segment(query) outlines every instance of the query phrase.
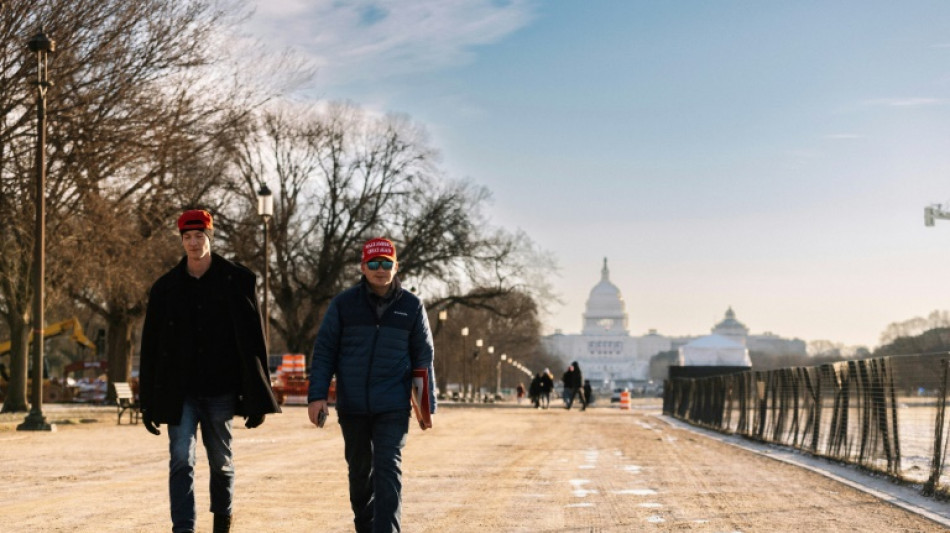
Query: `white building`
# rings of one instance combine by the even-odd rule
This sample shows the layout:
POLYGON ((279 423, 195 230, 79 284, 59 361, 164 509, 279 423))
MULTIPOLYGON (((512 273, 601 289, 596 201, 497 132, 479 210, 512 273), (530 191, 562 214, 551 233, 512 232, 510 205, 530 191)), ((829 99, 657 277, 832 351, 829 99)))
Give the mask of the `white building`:
POLYGON ((541 339, 547 350, 561 358, 566 365, 573 361, 577 361, 586 379, 590 380, 595 388, 619 382, 644 381, 648 378, 650 358, 658 353, 672 349, 670 339, 658 334, 653 330, 641 337, 631 336, 628 329, 628 319, 623 298, 620 291, 609 279, 609 270, 605 257, 602 269, 600 282, 591 289, 583 316, 582 334, 563 334, 559 332, 541 339))
POLYGON ((678 348, 678 355, 677 366, 707 366, 752 367, 748 349, 741 343, 720 334, 713 334, 700 337, 678 348))
MULTIPOLYGON (((583 316, 583 326, 581 334, 564 334, 560 332, 542 338, 542 343, 548 351, 562 359, 565 368, 573 361, 578 361, 585 378, 590 380, 594 387, 612 386, 616 383, 643 381, 648 380, 650 359, 658 353, 674 350, 704 337, 701 336, 667 337, 652 330, 640 337, 630 336, 628 319, 621 291, 609 280, 609 270, 605 257, 599 282, 591 289, 583 316)), ((759 352, 771 355, 805 354, 805 342, 799 339, 785 339, 768 332, 760 335, 749 334, 749 328, 736 319, 736 313, 729 306, 723 320, 711 327, 712 334, 738 346, 744 353, 743 361, 748 360, 748 352, 759 352)), ((558 379, 557 369, 552 369, 558 379)))
POLYGON ((804 356, 806 352, 806 342, 800 339, 788 339, 780 337, 770 332, 766 332, 762 334, 750 334, 748 328, 736 319, 735 311, 729 307, 723 320, 712 328, 712 333, 731 339, 746 347, 749 351, 778 356, 783 355, 799 355, 804 356))

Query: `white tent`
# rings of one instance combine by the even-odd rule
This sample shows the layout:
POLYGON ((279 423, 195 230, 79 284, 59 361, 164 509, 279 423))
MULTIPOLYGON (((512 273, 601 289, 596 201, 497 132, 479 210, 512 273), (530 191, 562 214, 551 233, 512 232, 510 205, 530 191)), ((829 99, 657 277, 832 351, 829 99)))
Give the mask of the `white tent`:
POLYGON ((683 366, 714 366, 751 367, 752 363, 746 347, 737 342, 720 335, 712 334, 694 340, 684 345, 679 348, 678 365, 683 366))

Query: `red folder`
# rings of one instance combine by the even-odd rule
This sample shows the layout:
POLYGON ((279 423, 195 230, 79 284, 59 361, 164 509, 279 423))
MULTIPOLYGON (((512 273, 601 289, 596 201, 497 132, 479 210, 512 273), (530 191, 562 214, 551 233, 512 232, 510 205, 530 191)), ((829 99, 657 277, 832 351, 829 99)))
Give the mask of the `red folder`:
POLYGON ((430 397, 429 380, 428 371, 424 368, 413 369, 412 376, 412 386, 411 403, 417 419, 422 430, 425 430, 432 427, 430 397))

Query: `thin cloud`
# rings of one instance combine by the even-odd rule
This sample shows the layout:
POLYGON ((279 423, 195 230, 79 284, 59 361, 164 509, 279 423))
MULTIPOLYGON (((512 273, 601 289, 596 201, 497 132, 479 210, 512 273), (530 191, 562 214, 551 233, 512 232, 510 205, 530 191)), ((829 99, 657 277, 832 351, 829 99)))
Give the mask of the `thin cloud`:
POLYGON ((948 100, 936 98, 910 97, 912 98, 885 98, 868 100, 864 104, 874 106, 899 107, 919 107, 939 105, 945 105, 948 100))
POLYGON ((278 48, 292 47, 305 55, 319 68, 318 83, 325 86, 339 85, 358 80, 363 81, 434 70, 471 61, 473 47, 495 43, 530 23, 536 9, 537 0, 476 0, 380 0, 373 2, 361 2, 330 0, 253 0, 257 7, 255 16, 248 22, 250 31, 278 48))

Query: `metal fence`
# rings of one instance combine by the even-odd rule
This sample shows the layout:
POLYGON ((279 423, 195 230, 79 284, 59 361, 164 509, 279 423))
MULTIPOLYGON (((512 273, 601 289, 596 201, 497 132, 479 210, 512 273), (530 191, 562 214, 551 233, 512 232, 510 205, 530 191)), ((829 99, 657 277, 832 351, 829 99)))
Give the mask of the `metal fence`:
POLYGON ((813 455, 857 465, 865 469, 884 474, 900 481, 918 484, 923 495, 950 497, 950 478, 944 474, 950 435, 946 413, 950 367, 950 352, 853 360, 808 367, 798 367, 764 371, 751 370, 702 378, 674 378, 666 381, 664 391, 664 413, 692 424, 764 442, 792 447, 813 455))

